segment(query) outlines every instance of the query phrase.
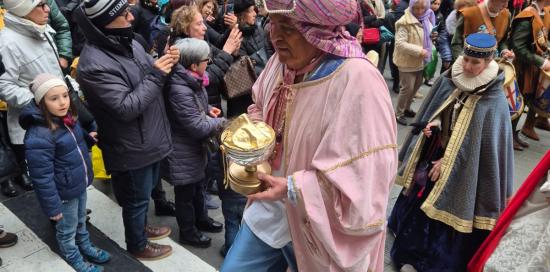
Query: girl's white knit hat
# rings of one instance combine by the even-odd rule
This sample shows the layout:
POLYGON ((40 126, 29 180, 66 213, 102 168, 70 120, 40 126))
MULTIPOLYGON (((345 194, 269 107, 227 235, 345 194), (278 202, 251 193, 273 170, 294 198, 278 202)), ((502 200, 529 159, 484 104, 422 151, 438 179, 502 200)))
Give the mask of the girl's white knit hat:
POLYGON ((63 79, 53 75, 44 73, 46 74, 41 74, 36 77, 29 85, 30 89, 34 96, 36 104, 39 104, 42 99, 51 88, 59 86, 62 86, 68 90, 67 86, 63 79))

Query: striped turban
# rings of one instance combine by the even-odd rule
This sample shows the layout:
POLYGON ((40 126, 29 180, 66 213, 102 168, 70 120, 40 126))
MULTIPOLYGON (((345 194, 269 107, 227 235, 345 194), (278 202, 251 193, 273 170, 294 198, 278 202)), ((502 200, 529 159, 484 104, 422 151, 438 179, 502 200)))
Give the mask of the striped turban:
POLYGON ((360 17, 360 9, 357 0, 264 0, 264 4, 269 13, 276 14, 281 14, 297 21, 296 27, 308 42, 323 51, 335 55, 348 58, 353 57, 364 57, 361 46, 358 41, 345 30, 345 25, 354 22, 359 23, 360 17))

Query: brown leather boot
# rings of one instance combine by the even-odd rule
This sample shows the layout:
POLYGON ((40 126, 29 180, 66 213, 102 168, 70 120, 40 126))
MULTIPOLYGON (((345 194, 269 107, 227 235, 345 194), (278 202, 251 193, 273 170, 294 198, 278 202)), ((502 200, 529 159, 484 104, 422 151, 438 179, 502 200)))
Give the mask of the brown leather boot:
POLYGON ((521 131, 525 136, 533 140, 537 141, 541 140, 540 139, 538 135, 534 129, 535 128, 531 127, 524 126, 521 131))
POLYGON ((171 228, 162 226, 160 227, 146 226, 145 229, 146 234, 148 239, 151 240, 158 240, 167 237, 171 234, 171 228))
POLYGON ((148 242, 145 248, 140 252, 131 252, 132 255, 136 258, 140 260, 146 261, 150 261, 162 259, 167 257, 171 255, 172 251, 172 247, 168 245, 162 245, 151 242, 148 242))
POLYGON ((535 123, 535 127, 543 130, 550 131, 550 123, 548 119, 540 116, 539 115, 536 119, 535 123))

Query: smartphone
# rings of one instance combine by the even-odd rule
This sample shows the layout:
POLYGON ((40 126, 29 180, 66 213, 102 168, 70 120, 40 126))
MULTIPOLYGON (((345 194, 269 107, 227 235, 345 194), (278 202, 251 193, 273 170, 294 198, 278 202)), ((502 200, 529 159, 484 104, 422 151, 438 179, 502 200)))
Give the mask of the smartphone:
POLYGON ((226 4, 224 10, 225 8, 224 14, 234 14, 234 4, 230 4, 228 3, 226 4))

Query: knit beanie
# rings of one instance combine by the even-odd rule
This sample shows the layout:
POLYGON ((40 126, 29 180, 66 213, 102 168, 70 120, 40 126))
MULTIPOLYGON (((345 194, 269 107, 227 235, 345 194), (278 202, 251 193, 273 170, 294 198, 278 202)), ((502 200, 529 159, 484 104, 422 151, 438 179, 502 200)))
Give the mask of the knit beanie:
POLYGON ((49 74, 39 74, 29 85, 30 89, 34 96, 36 104, 39 104, 42 99, 51 88, 59 86, 64 86, 67 90, 68 88, 64 80, 56 76, 49 74))
POLYGON ((97 28, 102 28, 110 23, 123 13, 129 6, 128 1, 126 0, 85 0, 84 5, 85 14, 92 22, 97 28))
POLYGON ((4 0, 4 8, 9 12, 19 17, 23 17, 29 14, 36 6, 40 4, 41 0, 4 0))
POLYGON ((234 13, 237 14, 238 14, 245 11, 251 6, 255 6, 255 1, 253 0, 234 0, 234 13))

